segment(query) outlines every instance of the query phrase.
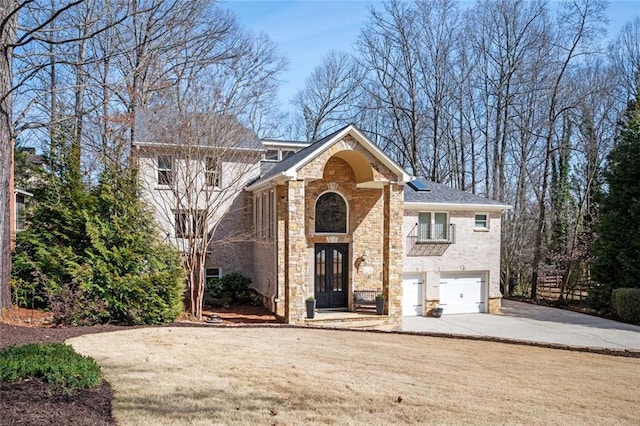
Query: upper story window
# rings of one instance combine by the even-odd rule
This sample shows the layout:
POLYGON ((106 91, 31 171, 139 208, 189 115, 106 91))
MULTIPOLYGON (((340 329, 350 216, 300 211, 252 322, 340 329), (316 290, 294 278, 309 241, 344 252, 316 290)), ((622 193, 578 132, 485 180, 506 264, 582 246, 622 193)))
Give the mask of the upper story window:
POLYGON ((417 236, 417 242, 424 242, 438 240, 448 241, 450 239, 450 235, 448 219, 448 214, 440 212, 420 212, 419 215, 418 231, 417 236))
POLYGON ((157 177, 158 185, 171 185, 173 182, 173 160, 171 156, 164 156, 160 155, 162 156, 158 156, 158 173, 157 177))
POLYGON ((205 172, 206 180, 206 184, 209 186, 220 187, 220 163, 216 158, 212 157, 206 157, 206 168, 205 172))
POLYGON ((290 157, 294 154, 295 154, 295 151, 291 150, 285 150, 281 151, 281 156, 282 160, 284 160, 290 157))
POLYGON ((279 150, 275 149, 270 149, 266 151, 265 156, 265 160, 270 161, 279 161, 279 150))
POLYGON ((333 192, 328 192, 321 195, 316 202, 315 211, 315 233, 347 233, 347 204, 343 197, 337 193, 333 192))
POLYGON ((474 229, 477 230, 488 230, 489 228, 489 215, 486 213, 477 213, 475 214, 475 218, 474 229))
POLYGON ((289 149, 267 149, 264 157, 265 161, 282 161, 292 156, 297 151, 289 149))
POLYGON ((175 238, 204 238, 207 230, 207 216, 205 210, 197 210, 193 211, 185 210, 177 210, 175 213, 175 238))

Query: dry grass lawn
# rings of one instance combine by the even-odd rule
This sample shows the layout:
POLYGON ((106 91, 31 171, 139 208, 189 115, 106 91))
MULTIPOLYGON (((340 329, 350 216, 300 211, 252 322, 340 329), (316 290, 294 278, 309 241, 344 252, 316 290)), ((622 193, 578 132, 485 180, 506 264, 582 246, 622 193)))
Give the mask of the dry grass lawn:
POLYGON ((640 424, 640 359, 627 358, 487 342, 458 340, 406 335, 289 328, 148 328, 82 336, 69 341, 78 352, 96 359, 114 390, 113 413, 120 425, 246 424, 277 425, 330 424, 640 424))

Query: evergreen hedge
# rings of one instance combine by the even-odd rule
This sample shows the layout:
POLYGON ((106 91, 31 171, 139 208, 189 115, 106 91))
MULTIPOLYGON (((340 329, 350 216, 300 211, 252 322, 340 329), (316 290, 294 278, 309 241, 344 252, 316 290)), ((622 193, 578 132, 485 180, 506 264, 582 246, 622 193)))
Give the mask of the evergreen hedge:
POLYGON ((612 291, 612 302, 611 300, 612 307, 617 316, 624 321, 636 324, 640 324, 640 288, 619 288, 612 291))
POLYGON ((630 101, 619 126, 619 130, 615 144, 608 156, 604 175, 607 189, 600 203, 596 237, 593 246, 594 259, 591 264, 594 280, 601 285, 588 298, 594 308, 611 308, 613 289, 639 287, 640 266, 640 186, 640 98, 630 101))
POLYGON ((97 187, 89 190, 73 180, 52 176, 36 195, 36 206, 29 216, 27 229, 18 234, 13 263, 14 291, 23 293, 13 300, 36 301, 42 307, 52 309, 56 322, 77 325, 113 322, 127 324, 159 324, 172 321, 181 313, 184 289, 183 270, 179 252, 162 243, 150 214, 138 198, 135 172, 127 171, 121 176, 105 173, 97 187))

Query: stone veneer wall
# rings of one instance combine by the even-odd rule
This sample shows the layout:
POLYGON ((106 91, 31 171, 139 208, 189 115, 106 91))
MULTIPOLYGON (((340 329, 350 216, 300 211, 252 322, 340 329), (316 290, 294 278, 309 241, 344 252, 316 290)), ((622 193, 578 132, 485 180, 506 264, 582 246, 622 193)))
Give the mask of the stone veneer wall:
POLYGON ((287 181, 287 199, 288 203, 285 245, 285 289, 287 300, 287 304, 285 312, 285 322, 290 323, 304 322, 305 312, 305 300, 308 294, 307 289, 309 285, 309 260, 305 230, 305 182, 301 180, 287 181))
POLYGON ((288 190, 288 186, 279 184, 276 188, 276 242, 275 253, 277 261, 276 279, 277 291, 275 302, 275 314, 281 318, 285 318, 287 311, 287 287, 285 285, 288 279, 287 275, 288 265, 288 245, 286 241, 288 226, 288 205, 287 200, 288 190))
MULTIPOLYGON (((315 243, 349 243, 349 290, 383 290, 383 206, 382 189, 357 189, 352 167, 341 158, 331 157, 324 168, 323 179, 310 182, 307 186, 305 213, 307 220, 306 233, 308 237, 309 247, 313 248, 315 243), (315 234, 315 203, 319 196, 326 191, 334 191, 345 197, 348 207, 348 231, 346 235, 331 235, 315 234), (366 253, 367 261, 356 269, 355 264, 356 259, 366 253)), ((313 288, 309 288, 309 295, 313 295, 313 288)))
POLYGON ((402 316, 402 286, 403 254, 403 241, 402 226, 404 207, 403 203, 404 193, 404 188, 396 184, 389 184, 385 189, 385 245, 387 264, 385 278, 385 287, 388 288, 387 303, 387 307, 389 318, 389 323, 394 325, 397 329, 401 328, 402 316))
POLYGON ((374 289, 383 291, 388 299, 386 310, 390 322, 400 328, 401 322, 402 274, 402 234, 403 186, 393 184, 380 189, 357 188, 354 173, 350 163, 333 155, 345 150, 355 150, 367 159, 375 181, 394 181, 398 177, 376 158, 349 136, 327 149, 299 170, 296 181, 288 181, 278 195, 278 241, 276 245, 278 261, 278 285, 282 291, 276 312, 290 323, 302 323, 305 316, 305 299, 314 294, 313 281, 314 277, 313 264, 314 247, 315 243, 349 243, 349 293, 355 289, 374 289), (326 191, 336 191, 347 199, 349 214, 349 228, 347 235, 315 235, 314 229, 315 204, 317 197, 326 191), (366 252, 368 261, 357 270, 354 264, 357 258, 366 252), (285 308, 280 306, 286 294, 285 308))

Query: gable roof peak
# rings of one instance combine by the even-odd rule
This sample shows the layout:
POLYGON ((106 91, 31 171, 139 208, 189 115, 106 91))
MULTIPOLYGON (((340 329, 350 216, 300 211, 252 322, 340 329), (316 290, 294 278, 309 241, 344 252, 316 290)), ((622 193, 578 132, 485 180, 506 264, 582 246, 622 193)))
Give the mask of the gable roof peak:
POLYGON ((352 123, 351 123, 327 135, 306 147, 284 160, 274 166, 256 181, 246 188, 251 191, 257 190, 275 180, 284 180, 295 179, 297 174, 298 170, 311 161, 335 143, 338 142, 348 135, 352 136, 361 146, 384 164, 398 176, 398 181, 403 183, 409 181, 411 177, 407 172, 398 165, 370 140, 352 123))

